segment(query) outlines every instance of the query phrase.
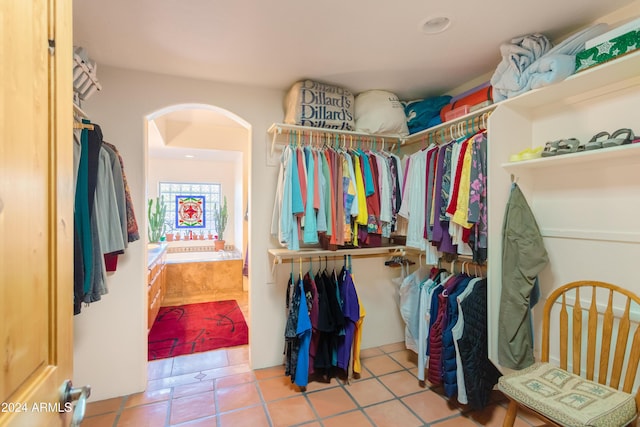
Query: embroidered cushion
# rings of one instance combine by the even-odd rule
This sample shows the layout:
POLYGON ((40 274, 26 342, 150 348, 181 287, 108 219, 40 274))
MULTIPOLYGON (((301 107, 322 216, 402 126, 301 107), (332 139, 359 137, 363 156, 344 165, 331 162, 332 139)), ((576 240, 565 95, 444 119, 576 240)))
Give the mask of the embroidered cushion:
POLYGON ((568 372, 548 363, 537 363, 527 368, 504 376, 499 379, 499 389, 515 401, 540 413, 561 425, 578 427, 583 426, 624 426, 633 420, 636 414, 636 404, 633 396, 568 372))

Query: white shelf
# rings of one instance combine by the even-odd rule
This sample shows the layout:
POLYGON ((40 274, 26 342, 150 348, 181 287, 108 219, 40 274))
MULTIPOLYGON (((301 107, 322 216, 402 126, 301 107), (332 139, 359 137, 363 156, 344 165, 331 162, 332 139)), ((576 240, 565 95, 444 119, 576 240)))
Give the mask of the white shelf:
POLYGON ((498 104, 517 109, 532 109, 560 102, 572 103, 571 100, 577 101, 588 98, 593 94, 600 92, 605 93, 610 91, 609 86, 616 84, 629 85, 640 84, 640 49, 600 65, 595 66, 575 74, 562 81, 549 86, 533 90, 503 101, 498 104))
POLYGON ((582 163, 596 162, 601 163, 615 159, 618 163, 627 161, 632 162, 636 162, 640 161, 640 143, 631 144, 567 154, 563 154, 549 157, 543 157, 535 159, 516 162, 503 163, 501 166, 507 171, 512 172, 523 170, 544 168, 551 167, 561 167, 571 165, 578 165, 582 163))
MULTIPOLYGON (((488 275, 490 284, 488 288, 489 357, 498 366, 498 329, 502 283, 502 229, 513 178, 518 176, 518 184, 536 218, 549 258, 549 264, 539 275, 542 292, 548 292, 564 283, 586 277, 607 279, 613 283, 628 283, 633 274, 633 262, 640 252, 640 230, 634 216, 639 207, 640 183, 636 178, 640 159, 640 147, 638 143, 508 163, 509 156, 551 140, 572 136, 585 142, 599 131, 628 127, 637 132, 637 112, 640 105, 640 50, 578 73, 560 82, 500 102, 490 118, 488 152, 488 220, 489 234, 488 275)), ((534 325, 538 333, 540 325, 537 321, 534 325)))
POLYGON ((406 138, 405 136, 397 135, 390 135, 374 134, 361 132, 340 130, 334 129, 313 127, 278 123, 274 123, 268 128, 268 133, 276 135, 285 132, 303 132, 324 133, 328 133, 349 136, 382 139, 387 139, 398 142, 406 138))
POLYGON ((274 156, 276 146, 284 147, 288 142, 281 141, 278 143, 278 136, 284 133, 294 133, 300 136, 307 135, 341 135, 340 144, 350 144, 354 142, 358 142, 358 138, 369 140, 366 142, 374 142, 384 144, 390 143, 392 145, 403 143, 406 137, 399 135, 385 135, 333 129, 294 125, 278 123, 274 123, 269 128, 267 132, 272 135, 270 151, 268 154, 269 158, 274 156))

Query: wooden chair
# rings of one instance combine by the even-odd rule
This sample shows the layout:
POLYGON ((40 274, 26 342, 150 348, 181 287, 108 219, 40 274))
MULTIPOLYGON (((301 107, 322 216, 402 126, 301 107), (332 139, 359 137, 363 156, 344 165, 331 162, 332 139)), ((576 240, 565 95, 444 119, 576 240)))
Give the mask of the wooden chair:
POLYGON ((615 285, 594 281, 580 281, 567 284, 553 291, 544 305, 541 361, 528 368, 500 377, 499 388, 511 400, 502 426, 513 426, 519 408, 523 408, 536 415, 548 424, 560 426, 623 426, 636 421, 637 409, 640 405, 640 393, 631 394, 634 389, 640 356, 640 331, 638 324, 640 313, 640 298, 632 292, 615 285), (553 357, 559 357, 559 366, 549 363, 551 334, 559 339, 553 343, 553 357), (616 346, 612 354, 612 341, 616 346))

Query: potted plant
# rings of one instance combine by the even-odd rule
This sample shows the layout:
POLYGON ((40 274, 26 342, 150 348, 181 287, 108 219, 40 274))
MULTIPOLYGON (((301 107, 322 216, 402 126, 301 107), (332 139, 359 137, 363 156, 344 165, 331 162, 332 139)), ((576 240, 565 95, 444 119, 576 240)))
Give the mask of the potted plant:
POLYGON ((225 195, 222 205, 219 204, 214 206, 213 219, 216 230, 217 235, 217 239, 214 244, 216 251, 223 250, 225 245, 224 234, 227 224, 228 217, 227 200, 225 195))
POLYGON ((166 206, 161 200, 159 196, 154 199, 148 199, 148 239, 150 243, 156 243, 160 242, 161 238, 165 234, 166 218, 165 220, 166 206))
POLYGON ((174 233, 173 228, 169 222, 166 223, 165 239, 167 242, 174 241, 174 233))

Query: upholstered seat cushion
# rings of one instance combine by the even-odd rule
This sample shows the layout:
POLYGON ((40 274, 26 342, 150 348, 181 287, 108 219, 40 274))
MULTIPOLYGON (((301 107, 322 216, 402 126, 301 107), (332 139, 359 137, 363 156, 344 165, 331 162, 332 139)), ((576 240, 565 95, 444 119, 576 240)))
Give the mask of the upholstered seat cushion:
POLYGON ((633 396, 631 395, 580 377, 548 363, 536 363, 528 368, 504 376, 499 379, 499 389, 511 399, 544 415, 551 420, 565 426, 624 426, 633 420, 636 414, 636 404, 633 396))

